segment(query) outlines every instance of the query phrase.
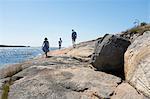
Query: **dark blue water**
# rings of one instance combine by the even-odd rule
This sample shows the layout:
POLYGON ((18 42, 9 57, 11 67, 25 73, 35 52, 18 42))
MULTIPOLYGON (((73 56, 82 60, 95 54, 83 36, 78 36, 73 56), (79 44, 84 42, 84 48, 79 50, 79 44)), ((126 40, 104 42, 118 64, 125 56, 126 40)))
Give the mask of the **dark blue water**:
MULTIPOLYGON (((14 47, 14 48, 12 47, 8 48, 10 47, 3 48, 5 47, 0 47, 0 68, 4 67, 5 65, 19 63, 25 61, 29 59, 31 59, 35 57, 43 54, 43 50, 42 52, 41 47, 19 47, 21 48, 17 47, 19 48, 14 47)), ((56 50, 56 48, 52 48, 49 50, 56 50)))

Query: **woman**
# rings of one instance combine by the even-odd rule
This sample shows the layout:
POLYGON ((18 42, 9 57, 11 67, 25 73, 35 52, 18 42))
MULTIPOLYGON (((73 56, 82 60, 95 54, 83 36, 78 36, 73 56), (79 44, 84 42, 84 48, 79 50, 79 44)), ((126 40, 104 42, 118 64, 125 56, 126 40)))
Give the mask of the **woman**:
POLYGON ((47 38, 45 38, 42 46, 42 50, 45 52, 46 58, 48 57, 47 54, 48 51, 49 53, 49 43, 47 38))

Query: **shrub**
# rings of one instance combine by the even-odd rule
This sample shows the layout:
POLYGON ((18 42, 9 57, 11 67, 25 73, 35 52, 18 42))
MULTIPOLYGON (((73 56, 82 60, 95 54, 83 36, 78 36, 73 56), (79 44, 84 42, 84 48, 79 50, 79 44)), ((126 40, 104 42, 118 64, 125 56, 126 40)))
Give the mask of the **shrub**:
POLYGON ((148 24, 145 22, 143 22, 139 25, 144 26, 148 24))

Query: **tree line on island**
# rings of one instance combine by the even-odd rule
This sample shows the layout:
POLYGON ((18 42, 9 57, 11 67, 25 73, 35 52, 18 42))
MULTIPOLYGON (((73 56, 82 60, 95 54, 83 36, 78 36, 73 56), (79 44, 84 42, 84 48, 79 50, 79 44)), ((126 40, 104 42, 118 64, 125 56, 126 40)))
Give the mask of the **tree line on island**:
POLYGON ((17 45, 0 45, 0 47, 31 47, 29 46, 17 45))

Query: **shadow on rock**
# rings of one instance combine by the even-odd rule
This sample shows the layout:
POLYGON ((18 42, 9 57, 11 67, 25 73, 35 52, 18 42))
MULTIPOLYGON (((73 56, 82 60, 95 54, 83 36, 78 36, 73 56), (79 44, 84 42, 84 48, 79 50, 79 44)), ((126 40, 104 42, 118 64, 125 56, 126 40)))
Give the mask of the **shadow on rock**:
POLYGON ((52 58, 54 56, 48 56, 45 58, 52 58))

